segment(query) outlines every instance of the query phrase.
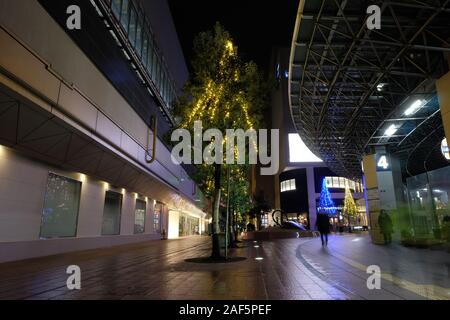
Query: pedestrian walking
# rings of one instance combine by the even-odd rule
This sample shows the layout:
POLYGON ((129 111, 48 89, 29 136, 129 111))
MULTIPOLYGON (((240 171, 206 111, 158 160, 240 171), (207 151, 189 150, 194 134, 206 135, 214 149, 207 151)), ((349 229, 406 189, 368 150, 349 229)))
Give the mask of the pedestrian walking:
POLYGON ((380 230, 383 235, 385 244, 389 244, 392 242, 393 224, 391 219, 387 211, 385 210, 381 210, 380 215, 378 219, 378 224, 380 228, 380 230))
POLYGON ((328 236, 330 232, 331 225, 329 216, 324 212, 319 212, 317 216, 316 225, 317 228, 320 234, 322 243, 322 246, 327 246, 328 244, 328 236))

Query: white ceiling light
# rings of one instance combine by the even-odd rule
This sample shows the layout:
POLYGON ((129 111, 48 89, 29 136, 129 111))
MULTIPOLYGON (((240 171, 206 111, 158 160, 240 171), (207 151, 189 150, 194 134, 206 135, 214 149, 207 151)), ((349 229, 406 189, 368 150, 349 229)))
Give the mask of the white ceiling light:
POLYGON ((416 100, 404 113, 405 116, 410 116, 414 114, 425 105, 426 101, 424 100, 418 99, 420 100, 416 100))
POLYGON ((386 130, 384 134, 385 136, 390 137, 392 136, 397 132, 398 128, 395 124, 393 124, 387 129, 386 130))

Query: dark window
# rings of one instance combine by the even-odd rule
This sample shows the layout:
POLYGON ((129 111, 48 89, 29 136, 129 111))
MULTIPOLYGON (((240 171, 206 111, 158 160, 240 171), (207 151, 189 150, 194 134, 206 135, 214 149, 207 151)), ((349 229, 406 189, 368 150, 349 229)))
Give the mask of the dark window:
POLYGON ((146 207, 146 202, 138 199, 136 201, 135 216, 134 233, 137 234, 141 234, 145 232, 145 227, 146 207))
POLYGON ((130 42, 133 47, 135 47, 136 43, 136 39, 137 21, 137 13, 133 6, 130 6, 130 19, 129 24, 128 37, 130 42))
POLYGON ((81 188, 81 183, 77 181, 50 173, 48 177, 42 217, 40 234, 41 238, 76 237, 79 208, 81 188))
POLYGON ((113 13, 117 19, 118 20, 120 20, 121 4, 121 0, 112 0, 111 7, 113 13))
POLYGON ((121 24, 125 31, 128 32, 129 16, 129 0, 122 0, 121 10, 120 19, 121 24))
POLYGON ((119 235, 120 233, 121 214, 122 204, 122 194, 109 191, 106 191, 105 202, 103 216, 102 235, 119 235))

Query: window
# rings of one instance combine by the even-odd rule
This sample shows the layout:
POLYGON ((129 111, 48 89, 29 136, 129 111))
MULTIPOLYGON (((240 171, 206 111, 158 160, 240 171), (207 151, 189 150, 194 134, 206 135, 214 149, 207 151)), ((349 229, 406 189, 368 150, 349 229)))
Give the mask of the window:
POLYGON ((143 23, 142 16, 139 16, 138 20, 137 21, 136 40, 136 42, 135 49, 139 56, 142 57, 142 25, 143 23))
POLYGON ((281 192, 285 192, 289 191, 296 190, 296 186, 295 179, 290 179, 292 180, 289 180, 281 182, 281 192))
POLYGON ((170 108, 173 99, 171 89, 173 83, 171 82, 168 70, 164 67, 162 57, 157 54, 157 50, 153 41, 151 29, 146 22, 146 17, 138 3, 131 0, 110 0, 111 11, 119 22, 128 38, 129 42, 140 59, 149 76, 153 81, 161 96, 166 105, 170 108))
POLYGON ((76 237, 81 189, 81 182, 77 181, 50 173, 48 176, 41 223, 40 238, 76 237))
POLYGON ((146 32, 143 37, 143 43, 142 54, 142 58, 141 60, 145 68, 146 67, 147 69, 148 55, 148 47, 149 43, 148 40, 148 36, 146 32))
POLYGON ((145 227, 146 207, 146 202, 138 199, 136 201, 135 216, 134 233, 137 234, 141 234, 145 232, 145 227))
POLYGON ((340 187, 345 189, 346 187, 346 179, 342 177, 340 177, 339 180, 339 185, 340 187))
POLYGON ((352 190, 359 192, 359 189, 361 189, 361 184, 357 182, 341 177, 325 177, 326 182, 328 188, 340 189, 344 189, 347 187, 352 190))
POLYGON ((130 8, 130 19, 129 24, 128 37, 130 42, 133 47, 135 47, 136 43, 136 39, 137 21, 137 15, 136 11, 132 5, 130 8))
POLYGON ((154 227, 154 231, 158 233, 161 233, 161 220, 160 222, 163 206, 162 208, 162 204, 158 203, 155 204, 154 215, 153 223, 154 227))
MULTIPOLYGON (((148 46, 147 65, 147 70, 149 75, 152 76, 153 74, 153 70, 154 64, 153 66, 153 61, 155 61, 153 49, 153 41, 150 35, 148 38, 148 46)), ((152 78, 153 80, 153 77, 152 78)))
POLYGON ((126 32, 128 32, 129 16, 129 0, 122 0, 121 12, 120 17, 120 21, 122 26, 126 32))
POLYGON ((270 227, 269 226, 268 214, 264 214, 262 215, 261 216, 261 226, 264 228, 270 227))
POLYGON ((159 91, 160 89, 160 71, 161 69, 160 60, 158 56, 156 56, 156 68, 154 70, 155 74, 154 75, 154 80, 156 85, 159 91))
POLYGON ((111 6, 113 14, 114 14, 118 21, 119 19, 120 21, 121 4, 121 0, 112 0, 111 6))
POLYGON ((103 216, 102 235, 119 235, 120 233, 121 212, 122 206, 122 194, 109 191, 106 191, 105 202, 103 216))

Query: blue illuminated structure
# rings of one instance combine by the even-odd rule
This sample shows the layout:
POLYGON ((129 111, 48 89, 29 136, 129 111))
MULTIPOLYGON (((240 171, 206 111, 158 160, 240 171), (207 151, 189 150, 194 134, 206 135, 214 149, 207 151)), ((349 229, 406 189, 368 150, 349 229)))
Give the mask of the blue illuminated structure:
POLYGON ((317 208, 319 212, 324 212, 331 216, 336 214, 337 212, 335 204, 332 199, 329 191, 327 185, 327 184, 325 177, 322 181, 322 188, 319 200, 319 204, 318 208, 317 208))

